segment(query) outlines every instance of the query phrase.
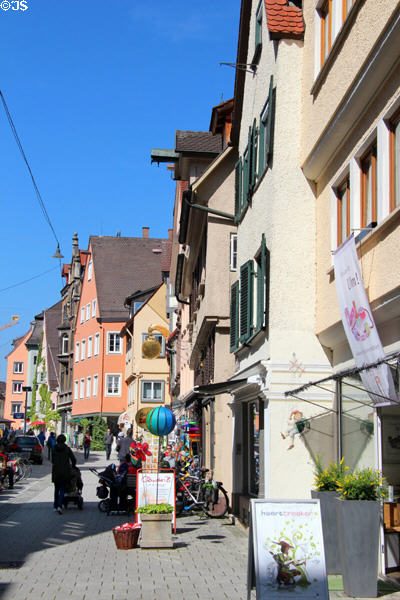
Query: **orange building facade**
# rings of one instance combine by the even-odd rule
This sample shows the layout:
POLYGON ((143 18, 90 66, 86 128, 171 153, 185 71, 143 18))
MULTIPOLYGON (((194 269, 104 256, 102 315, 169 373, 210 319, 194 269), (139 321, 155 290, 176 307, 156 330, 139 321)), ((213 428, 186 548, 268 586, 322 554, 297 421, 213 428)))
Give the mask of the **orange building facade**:
POLYGON ((22 388, 28 384, 28 351, 25 343, 30 337, 32 329, 23 336, 13 341, 14 348, 7 356, 7 383, 4 410, 4 418, 15 421, 12 425, 13 429, 17 430, 24 427, 24 420, 14 419, 14 413, 24 413, 25 409, 25 398, 26 394, 22 388))

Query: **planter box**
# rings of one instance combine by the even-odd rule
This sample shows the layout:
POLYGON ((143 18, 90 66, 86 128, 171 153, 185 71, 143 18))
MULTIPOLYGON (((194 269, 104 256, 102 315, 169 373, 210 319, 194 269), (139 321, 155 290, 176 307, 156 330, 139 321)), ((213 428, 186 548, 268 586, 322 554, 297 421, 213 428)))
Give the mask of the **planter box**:
POLYGON ((341 565, 339 549, 338 531, 335 499, 339 497, 338 493, 334 491, 321 491, 311 490, 311 497, 320 500, 320 506, 324 545, 326 569, 327 574, 341 574, 341 565))
POLYGON ((168 514, 149 514, 141 513, 140 517, 142 525, 140 546, 142 549, 153 548, 173 548, 171 521, 172 521, 172 513, 168 514))
POLYGON ((343 580, 344 593, 349 596, 356 597, 377 597, 379 541, 380 519, 380 502, 335 499, 338 523, 339 545, 341 560, 341 569, 343 580))

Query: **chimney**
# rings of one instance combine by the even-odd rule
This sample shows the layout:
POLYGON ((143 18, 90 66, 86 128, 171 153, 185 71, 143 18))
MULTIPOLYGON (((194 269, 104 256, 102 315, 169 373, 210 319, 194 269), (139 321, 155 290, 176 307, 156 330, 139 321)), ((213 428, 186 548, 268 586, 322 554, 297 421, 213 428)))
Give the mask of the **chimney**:
POLYGON ((149 227, 143 227, 142 229, 143 233, 143 235, 142 233, 143 238, 149 238, 149 227))
POLYGON ((168 240, 170 240, 171 242, 173 234, 173 229, 168 229, 168 240))

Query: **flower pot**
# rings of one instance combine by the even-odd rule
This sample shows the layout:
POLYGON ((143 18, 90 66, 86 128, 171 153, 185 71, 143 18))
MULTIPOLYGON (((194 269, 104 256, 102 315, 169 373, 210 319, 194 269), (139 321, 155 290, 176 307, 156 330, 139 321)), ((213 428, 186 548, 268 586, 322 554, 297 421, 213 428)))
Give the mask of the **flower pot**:
POLYGON ((335 499, 336 506, 341 564, 341 570, 343 581, 344 593, 349 596, 356 597, 377 597, 379 542, 380 516, 380 505, 378 501, 354 500, 347 500, 335 499))
POLYGON ((114 539, 116 544, 117 549, 122 549, 124 550, 136 548, 140 532, 140 528, 133 529, 119 530, 113 528, 114 539))
POLYGON ((151 548, 173 548, 171 521, 172 521, 172 513, 166 514, 151 514, 141 513, 140 517, 142 525, 142 532, 140 546, 142 549, 151 548))
POLYGON ((320 506, 324 545, 326 569, 327 574, 341 574, 341 564, 339 550, 339 546, 337 530, 337 520, 335 499, 339 497, 338 492, 332 491, 323 491, 311 490, 311 497, 320 500, 320 506))

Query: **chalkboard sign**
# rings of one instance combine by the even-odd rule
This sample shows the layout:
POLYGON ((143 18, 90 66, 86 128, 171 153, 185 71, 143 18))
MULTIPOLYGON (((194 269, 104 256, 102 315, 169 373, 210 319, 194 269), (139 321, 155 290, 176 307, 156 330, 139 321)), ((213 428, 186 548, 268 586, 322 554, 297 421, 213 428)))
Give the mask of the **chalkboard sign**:
POLYGON ((248 598, 250 598, 251 588, 256 586, 256 600, 282 600, 298 598, 306 600, 329 600, 319 500, 251 500, 251 523, 249 539, 248 580, 248 598))

